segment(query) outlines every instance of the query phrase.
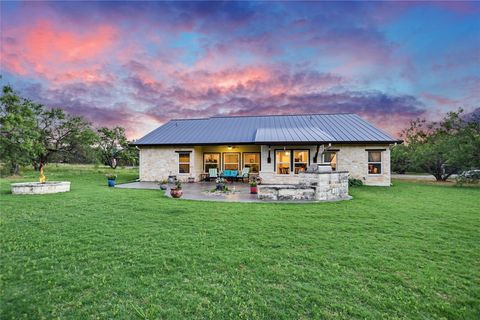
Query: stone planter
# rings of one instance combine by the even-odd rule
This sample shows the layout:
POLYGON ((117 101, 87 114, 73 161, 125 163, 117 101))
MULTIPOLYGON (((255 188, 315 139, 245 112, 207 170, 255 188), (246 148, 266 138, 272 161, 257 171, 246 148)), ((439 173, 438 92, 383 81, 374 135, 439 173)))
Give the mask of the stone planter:
POLYGON ((160 189, 163 190, 167 190, 168 186, 167 184, 160 184, 160 189))
POLYGON ((26 183, 15 183, 11 184, 11 188, 12 194, 19 195, 45 194, 48 194, 64 192, 70 192, 70 182, 48 182, 44 183, 34 182, 28 182, 26 183))
POLYGON ((183 191, 182 189, 172 188, 170 191, 170 193, 173 199, 174 198, 179 198, 183 195, 183 191))
POLYGON ((216 190, 221 191, 223 191, 225 188, 225 183, 217 183, 216 186, 216 190))

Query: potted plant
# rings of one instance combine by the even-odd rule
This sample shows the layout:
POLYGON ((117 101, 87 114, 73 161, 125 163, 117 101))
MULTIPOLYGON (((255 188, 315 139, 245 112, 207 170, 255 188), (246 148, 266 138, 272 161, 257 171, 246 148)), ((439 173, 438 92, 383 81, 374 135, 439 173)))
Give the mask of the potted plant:
POLYGON ((110 173, 106 174, 106 175, 108 182, 108 186, 111 187, 115 187, 115 183, 117 176, 117 175, 113 173, 110 173))
POLYGON ((172 187, 170 191, 171 196, 174 198, 180 198, 183 194, 181 183, 180 181, 177 181, 175 187, 172 187))
POLYGON ((163 179, 160 183, 160 189, 163 190, 167 190, 168 186, 168 181, 167 179, 163 179))
POLYGON ((225 188, 225 179, 223 178, 217 178, 216 181, 216 190, 221 191, 223 191, 225 188))
POLYGON ((250 193, 253 194, 257 194, 258 192, 257 186, 257 182, 253 180, 250 183, 250 193))

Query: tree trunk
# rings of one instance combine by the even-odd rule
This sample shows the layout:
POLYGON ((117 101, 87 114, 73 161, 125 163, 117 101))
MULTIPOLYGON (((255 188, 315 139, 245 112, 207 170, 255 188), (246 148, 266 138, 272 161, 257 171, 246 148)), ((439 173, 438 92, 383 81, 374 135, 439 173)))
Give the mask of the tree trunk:
POLYGON ((116 169, 116 168, 118 164, 117 160, 115 158, 111 158, 109 162, 109 164, 112 169, 116 169))
POLYGON ((10 174, 13 175, 18 175, 19 173, 19 165, 17 163, 11 162, 10 167, 10 174))

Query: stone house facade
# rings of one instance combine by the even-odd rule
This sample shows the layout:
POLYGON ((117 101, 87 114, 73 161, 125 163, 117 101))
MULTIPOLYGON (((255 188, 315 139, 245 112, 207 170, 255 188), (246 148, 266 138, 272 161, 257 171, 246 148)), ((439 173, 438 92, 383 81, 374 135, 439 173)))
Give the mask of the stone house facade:
MULTIPOLYGON (((245 167, 243 153, 260 153, 260 169, 258 173, 264 183, 274 184, 281 183, 296 183, 299 175, 292 170, 287 174, 278 173, 275 169, 275 162, 273 158, 268 162, 268 145, 249 145, 229 146, 180 146, 150 146, 140 147, 140 181, 160 181, 174 174, 180 181, 187 181, 189 177, 194 177, 196 182, 201 180, 203 174, 209 173, 205 169, 204 154, 220 154, 219 172, 225 169, 222 161, 226 154, 233 153, 240 153, 240 170, 245 167), (189 172, 181 172, 179 165, 180 156, 184 152, 189 154, 189 172)), ((330 149, 336 154, 336 165, 335 170, 342 171, 348 171, 351 178, 360 179, 366 185, 389 186, 391 181, 390 168, 390 150, 389 145, 332 145, 330 149), (381 154, 380 169, 377 173, 369 172, 368 153, 377 151, 381 154)), ((291 153, 295 150, 308 150, 308 165, 313 164, 317 145, 284 146, 291 153)), ((271 159, 273 154, 275 146, 270 146, 271 159)))
POLYGON ((240 172, 248 167, 251 173, 259 176, 264 184, 297 184, 301 173, 313 164, 329 164, 333 171, 348 171, 349 177, 362 180, 365 185, 389 186, 391 181, 390 170, 390 148, 392 144, 400 142, 370 124, 356 115, 331 115, 236 117, 231 117, 185 120, 173 120, 134 143, 140 149, 140 181, 160 181, 172 176, 184 181, 192 177, 197 181, 205 178, 211 168, 216 168, 219 173, 225 170, 236 170, 240 172), (311 126, 304 125, 310 122, 311 126))

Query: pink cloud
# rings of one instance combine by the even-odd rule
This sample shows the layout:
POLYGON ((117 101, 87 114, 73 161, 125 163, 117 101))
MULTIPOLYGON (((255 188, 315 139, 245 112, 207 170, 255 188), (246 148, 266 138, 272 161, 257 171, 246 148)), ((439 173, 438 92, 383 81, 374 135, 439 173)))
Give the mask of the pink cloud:
POLYGON ((4 34, 13 41, 2 47, 3 63, 7 71, 21 75, 39 75, 54 81, 67 81, 71 80, 86 81, 93 81, 100 78, 99 73, 98 62, 105 59, 105 55, 114 45, 118 34, 117 29, 111 25, 100 25, 85 29, 80 32, 67 31, 62 26, 46 20, 38 20, 34 24, 5 29, 4 34), (91 68, 86 68, 89 64, 91 68))
POLYGON ((456 100, 445 97, 439 95, 435 95, 427 92, 424 92, 420 95, 424 98, 432 101, 439 105, 444 106, 454 106, 458 104, 459 102, 460 101, 456 100))

